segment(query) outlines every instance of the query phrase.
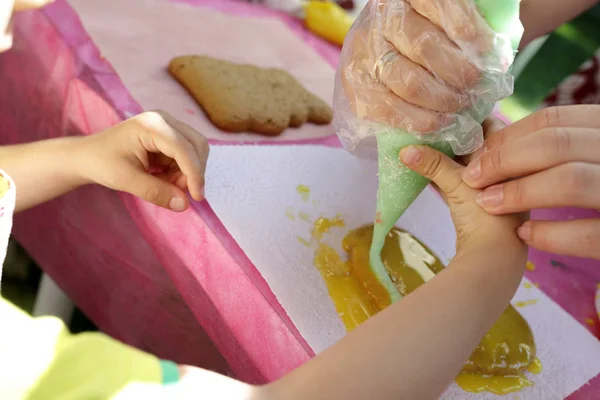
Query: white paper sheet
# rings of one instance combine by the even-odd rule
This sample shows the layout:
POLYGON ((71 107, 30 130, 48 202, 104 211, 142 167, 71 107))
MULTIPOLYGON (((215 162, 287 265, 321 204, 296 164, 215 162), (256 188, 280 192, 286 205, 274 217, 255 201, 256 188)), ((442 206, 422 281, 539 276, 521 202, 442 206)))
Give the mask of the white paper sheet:
MULTIPOLYGON (((261 273, 297 328, 317 354, 342 337, 345 332, 321 278, 313 264, 314 250, 300 243, 298 237, 309 237, 311 224, 297 217, 300 212, 308 214, 313 222, 318 216, 332 217, 339 213, 348 226, 333 232, 331 244, 339 243, 348 230, 372 222, 375 208, 376 182, 376 166, 366 164, 342 150, 316 146, 212 146, 207 175, 207 199, 217 215, 261 273), (305 201, 295 190, 300 183, 311 189, 309 201, 305 201), (295 221, 288 218, 290 211, 296 216, 295 221)), ((533 329, 543 369, 542 374, 529 376, 536 385, 518 393, 519 399, 561 400, 600 373, 600 342, 575 320, 535 287, 528 289, 521 286, 514 300, 538 300, 537 304, 519 309, 533 329)), ((417 236, 446 262, 453 256, 455 236, 448 208, 432 189, 427 189, 406 213, 399 225, 417 236)), ((489 394, 471 395, 452 385, 442 399, 496 399, 504 397, 489 394)), ((515 399, 514 395, 507 395, 507 399, 515 399)))

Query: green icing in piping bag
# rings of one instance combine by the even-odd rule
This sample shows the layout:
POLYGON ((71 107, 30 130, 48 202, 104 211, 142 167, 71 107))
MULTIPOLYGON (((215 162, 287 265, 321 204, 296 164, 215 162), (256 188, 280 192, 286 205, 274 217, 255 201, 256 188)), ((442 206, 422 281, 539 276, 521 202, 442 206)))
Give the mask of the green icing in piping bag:
MULTIPOLYGON (((395 129, 377 134, 379 173, 379 187, 377 195, 377 210, 372 243, 370 250, 370 266, 375 275, 388 292, 392 302, 401 299, 401 295, 388 275, 381 259, 381 253, 387 235, 402 215, 429 183, 427 179, 412 171, 402 164, 399 159, 399 151, 406 146, 424 144, 421 140, 405 132, 395 129)), ((523 29, 519 19, 519 6, 520 0, 476 0, 479 10, 494 31, 510 37, 513 49, 517 49, 523 33, 523 29)), ((455 156, 448 142, 440 142, 428 145, 443 152, 451 157, 455 156)), ((483 122, 484 115, 479 122, 483 122)))

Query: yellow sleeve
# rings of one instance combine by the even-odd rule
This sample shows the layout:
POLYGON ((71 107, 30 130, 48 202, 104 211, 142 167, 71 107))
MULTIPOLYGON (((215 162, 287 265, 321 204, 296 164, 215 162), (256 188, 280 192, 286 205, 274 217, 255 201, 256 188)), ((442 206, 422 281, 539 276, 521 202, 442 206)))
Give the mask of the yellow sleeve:
POLYGON ((3 299, 0 299, 0 388, 0 398, 7 399, 46 400, 51 399, 71 400, 88 399, 111 399, 130 383, 147 383, 163 385, 163 369, 159 360, 155 357, 130 347, 99 333, 88 333, 71 335, 61 321, 52 317, 32 318, 3 299))

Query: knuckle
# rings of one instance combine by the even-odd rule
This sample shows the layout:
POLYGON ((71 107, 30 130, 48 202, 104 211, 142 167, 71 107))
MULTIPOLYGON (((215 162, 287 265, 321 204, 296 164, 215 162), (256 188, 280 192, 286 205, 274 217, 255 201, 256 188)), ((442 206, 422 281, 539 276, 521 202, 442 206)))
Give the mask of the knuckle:
POLYGON ((533 224, 531 234, 531 243, 534 243, 537 248, 543 249, 547 251, 551 251, 551 245, 549 237, 549 230, 543 225, 533 224))
POLYGON ((419 40, 414 46, 412 50, 413 54, 414 57, 419 60, 426 61, 430 59, 431 59, 431 48, 430 43, 428 40, 424 39, 423 40, 419 40))
POLYGON ((493 149, 482 155, 482 170, 485 173, 489 173, 491 172, 496 174, 500 173, 503 169, 503 157, 499 149, 493 149), (489 171, 484 171, 487 169, 489 171))
POLYGON ((583 231, 580 238, 579 242, 583 252, 582 256, 587 256, 596 259, 600 259, 600 247, 598 246, 598 242, 600 239, 600 226, 598 223, 594 223, 587 226, 583 231))
POLYGON ((453 27, 451 31, 454 37, 458 40, 468 42, 472 42, 478 39, 478 34, 476 26, 473 24, 460 24, 453 27))
POLYGON ((572 134, 568 129, 564 128, 556 127, 558 128, 552 128, 550 136, 550 145, 552 150, 552 155, 559 158, 564 156, 570 151, 572 144, 572 134))
POLYGON ((473 88, 480 79, 481 77, 481 72, 477 68, 470 64, 466 63, 461 69, 461 72, 463 81, 467 88, 473 88))
POLYGON ((599 233, 597 229, 593 229, 589 228, 583 231, 580 239, 582 241, 580 242, 583 247, 587 249, 591 249, 595 247, 598 239, 598 233, 599 233))
POLYGON ((561 107, 554 107, 546 108, 536 113, 535 117, 536 119, 535 124, 537 129, 541 129, 549 127, 555 127, 560 125, 562 112, 561 111, 561 107))
POLYGON ((562 181, 565 182, 565 187, 564 194, 570 199, 581 196, 581 192, 588 188, 592 183, 593 177, 590 170, 585 163, 575 162, 571 163, 565 164, 563 173, 564 175, 562 181))
POLYGON ((498 133, 494 132, 487 140, 487 147, 491 149, 492 148, 505 146, 509 141, 509 138, 505 131, 499 131, 498 133))
POLYGON ((434 132, 442 128, 443 126, 442 118, 434 113, 428 113, 426 116, 417 120, 410 120, 414 131, 421 133, 427 133, 434 132))
POLYGON ((508 183, 506 187, 507 187, 507 197, 506 202, 515 206, 526 205, 527 199, 527 191, 524 184, 521 180, 515 180, 508 183))
POLYGON ((404 80, 403 91, 407 101, 411 102, 417 101, 423 97, 424 88, 421 80, 417 79, 416 74, 411 74, 404 80))
POLYGON ((148 111, 137 115, 134 119, 141 127, 147 130, 160 133, 166 135, 167 133, 164 128, 166 122, 163 117, 159 112, 153 111, 148 111))
POLYGON ((161 109, 154 109, 149 111, 158 115, 163 119, 164 119, 170 116, 171 115, 167 112, 161 109))
POLYGON ((423 172, 422 172, 424 176, 433 180, 436 178, 440 171, 442 160, 441 154, 434 152, 429 161, 425 164, 423 168, 423 172))
POLYGON ((140 114, 135 118, 142 123, 146 124, 150 126, 153 126, 165 120, 162 117, 159 112, 155 111, 147 111, 140 114))
POLYGON ((177 137, 172 140, 171 146, 173 150, 175 159, 180 161, 184 160, 188 160, 192 161, 195 159, 196 151, 193 145, 188 141, 181 137, 177 137))
POLYGON ((164 205, 165 202, 161 195, 161 191, 159 187, 155 186, 149 188, 146 192, 145 197, 144 195, 145 200, 151 203, 159 205, 164 205))
POLYGON ((193 144, 180 135, 178 135, 176 139, 176 143, 180 146, 183 151, 189 154, 191 153, 195 153, 195 149, 193 144))

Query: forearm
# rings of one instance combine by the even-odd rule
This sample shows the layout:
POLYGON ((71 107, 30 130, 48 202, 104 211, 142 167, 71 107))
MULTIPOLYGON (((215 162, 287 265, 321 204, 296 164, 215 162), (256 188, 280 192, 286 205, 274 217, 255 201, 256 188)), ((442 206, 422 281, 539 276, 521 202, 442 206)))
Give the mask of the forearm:
POLYGON ((510 246, 491 245, 486 255, 470 254, 456 257, 449 267, 430 282, 370 320, 324 353, 272 386, 281 399, 319 399, 342 398, 350 400, 374 397, 381 399, 424 399, 437 398, 458 373, 478 343, 503 312, 514 294, 524 271, 527 253, 523 245, 510 246))
POLYGON ((523 0, 521 3, 521 17, 525 30, 522 46, 527 44, 533 40, 554 30, 564 23, 571 20, 580 14, 598 3, 598 0, 572 0, 568 1, 562 0, 523 0))
POLYGON ((16 212, 25 210, 69 192, 85 183, 78 173, 77 147, 83 138, 68 137, 70 138, 51 139, 32 143, 0 147, 0 168, 6 171, 14 180, 17 190, 16 212))

